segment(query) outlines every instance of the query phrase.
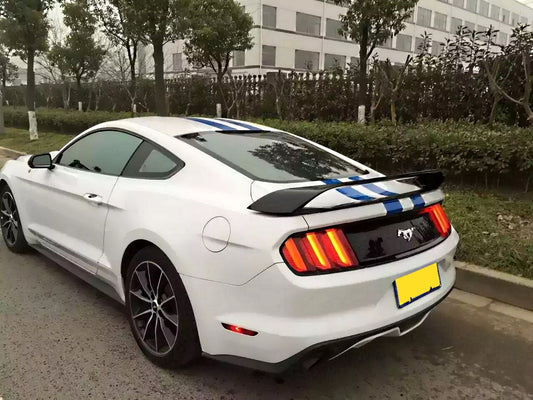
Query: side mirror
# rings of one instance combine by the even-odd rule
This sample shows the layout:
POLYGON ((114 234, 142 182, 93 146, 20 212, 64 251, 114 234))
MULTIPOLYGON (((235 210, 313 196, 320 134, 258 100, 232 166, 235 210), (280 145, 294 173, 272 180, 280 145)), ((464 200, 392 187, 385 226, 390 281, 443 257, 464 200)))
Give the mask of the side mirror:
POLYGON ((30 168, 53 169, 54 165, 52 163, 52 158, 50 154, 48 153, 43 153, 45 154, 40 154, 34 155, 29 159, 28 164, 30 168))

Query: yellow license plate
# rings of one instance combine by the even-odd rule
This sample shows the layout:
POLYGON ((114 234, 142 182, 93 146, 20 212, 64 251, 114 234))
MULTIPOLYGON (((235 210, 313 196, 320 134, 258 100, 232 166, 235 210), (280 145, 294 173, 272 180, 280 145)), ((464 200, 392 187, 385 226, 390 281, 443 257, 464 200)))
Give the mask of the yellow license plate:
POLYGON ((393 284, 395 292, 398 307, 401 308, 434 291, 441 287, 440 277, 437 264, 436 263, 399 278, 395 280, 393 284))

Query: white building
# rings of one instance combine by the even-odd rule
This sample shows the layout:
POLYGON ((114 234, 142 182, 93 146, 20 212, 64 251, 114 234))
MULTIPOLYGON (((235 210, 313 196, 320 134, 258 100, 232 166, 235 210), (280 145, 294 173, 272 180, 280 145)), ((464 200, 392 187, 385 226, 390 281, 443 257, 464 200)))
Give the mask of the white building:
MULTIPOLYGON (((345 9, 323 0, 239 0, 254 20, 254 48, 242 53, 237 52, 233 60, 233 73, 244 73, 259 74, 280 69, 301 71, 327 69, 337 64, 344 67, 358 58, 359 46, 353 42, 345 39, 337 33, 340 26, 339 16, 345 13, 345 9)), ((515 0, 420 0, 415 8, 414 13, 405 30, 375 50, 381 60, 389 58, 393 63, 403 63, 407 55, 416 52, 423 32, 430 33, 433 40, 432 53, 437 54, 442 47, 440 43, 453 36, 459 26, 463 25, 478 31, 486 30, 491 25, 500 31, 497 38, 498 43, 505 44, 509 41, 513 27, 520 23, 533 23, 533 9, 515 0)), ((183 42, 170 43, 165 47, 166 73, 170 76, 188 69, 187 62, 183 52, 183 42)), ((151 57, 147 57, 141 72, 151 72, 151 57)), ((146 55, 151 54, 148 48, 146 55)))

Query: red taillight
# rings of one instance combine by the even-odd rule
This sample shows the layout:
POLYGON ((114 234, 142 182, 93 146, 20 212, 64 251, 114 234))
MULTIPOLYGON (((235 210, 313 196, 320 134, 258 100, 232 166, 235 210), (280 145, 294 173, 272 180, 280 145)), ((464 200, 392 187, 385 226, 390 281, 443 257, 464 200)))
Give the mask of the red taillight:
POLYGON ((422 214, 428 214, 430 217, 435 227, 439 233, 442 237, 446 237, 450 233, 451 225, 449 220, 446 215, 444 210, 440 204, 436 204, 426 208, 421 211, 422 214))
POLYGON ((254 331, 237 326, 224 323, 222 323, 223 327, 226 329, 236 333, 245 335, 250 336, 255 336, 259 333, 254 331))
POLYGON ((310 232, 296 235, 288 239, 283 245, 281 251, 285 260, 291 269, 298 273, 308 273, 326 271, 333 271, 345 268, 352 268, 358 266, 358 261, 342 230, 337 228, 333 228, 320 231, 310 232))

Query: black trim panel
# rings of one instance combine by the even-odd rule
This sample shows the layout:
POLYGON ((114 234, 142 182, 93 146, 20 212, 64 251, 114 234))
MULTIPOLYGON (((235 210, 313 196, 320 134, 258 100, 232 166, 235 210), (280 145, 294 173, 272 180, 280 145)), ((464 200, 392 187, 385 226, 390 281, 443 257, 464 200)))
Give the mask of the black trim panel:
POLYGON ((33 248, 46 257, 79 278, 113 299, 123 305, 125 304, 116 291, 110 284, 91 273, 87 271, 56 253, 41 245, 32 245, 33 248))

